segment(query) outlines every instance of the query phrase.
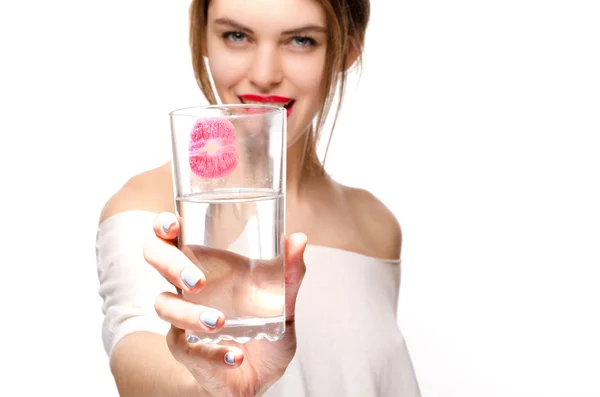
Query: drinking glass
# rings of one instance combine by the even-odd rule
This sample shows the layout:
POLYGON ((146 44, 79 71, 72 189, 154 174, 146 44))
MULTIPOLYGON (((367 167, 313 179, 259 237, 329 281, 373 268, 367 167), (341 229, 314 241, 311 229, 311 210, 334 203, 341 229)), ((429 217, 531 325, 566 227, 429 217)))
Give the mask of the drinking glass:
POLYGON ((186 299, 221 311, 225 317, 225 325, 220 332, 201 332, 186 330, 188 342, 217 343, 222 340, 232 340, 242 344, 254 339, 277 340, 283 336, 285 329, 285 290, 284 267, 286 140, 286 109, 280 106, 235 104, 199 106, 176 110, 170 113, 173 175, 176 214, 181 225, 177 243, 179 249, 206 275, 206 284, 198 293, 192 294, 179 291, 186 299))

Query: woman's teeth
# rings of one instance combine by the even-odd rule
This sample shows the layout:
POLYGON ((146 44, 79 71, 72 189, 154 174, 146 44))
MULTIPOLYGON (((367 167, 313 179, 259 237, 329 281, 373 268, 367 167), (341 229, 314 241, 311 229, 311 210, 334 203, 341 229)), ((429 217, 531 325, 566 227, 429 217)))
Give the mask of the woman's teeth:
POLYGON ((289 105, 294 101, 292 100, 291 100, 287 102, 271 102, 267 103, 258 101, 244 100, 242 100, 242 103, 247 104, 255 104, 262 105, 267 104, 277 106, 287 107, 289 105))

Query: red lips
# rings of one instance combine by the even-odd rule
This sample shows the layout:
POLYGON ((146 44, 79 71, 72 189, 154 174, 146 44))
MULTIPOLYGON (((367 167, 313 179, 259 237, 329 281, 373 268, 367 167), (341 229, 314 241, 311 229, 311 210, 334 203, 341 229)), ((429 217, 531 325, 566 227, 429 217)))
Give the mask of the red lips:
POLYGON ((289 102, 293 100, 293 98, 282 97, 280 96, 264 96, 251 94, 247 94, 245 95, 241 95, 240 98, 244 100, 260 102, 265 103, 285 103, 289 102))
POLYGON ((238 161, 238 153, 236 147, 235 127, 226 119, 216 118, 214 119, 203 119, 196 122, 191 133, 189 149, 189 162, 192 172, 198 176, 210 179, 221 178, 229 174, 237 167, 238 161))
POLYGON ((258 102, 266 104, 287 104, 284 106, 287 112, 287 116, 288 118, 295 102, 293 98, 271 95, 272 96, 264 96, 253 94, 246 94, 239 97, 242 101, 247 101, 258 102))

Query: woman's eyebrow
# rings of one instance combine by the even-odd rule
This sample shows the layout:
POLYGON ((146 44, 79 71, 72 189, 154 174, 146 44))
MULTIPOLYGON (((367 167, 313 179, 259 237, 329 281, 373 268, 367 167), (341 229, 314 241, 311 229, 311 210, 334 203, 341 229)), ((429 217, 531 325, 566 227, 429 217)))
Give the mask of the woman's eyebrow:
POLYGON ((289 30, 282 32, 286 35, 291 34, 295 34, 303 32, 309 32, 309 31, 321 33, 326 33, 327 31, 328 30, 324 27, 319 25, 307 25, 289 30))
POLYGON ((227 18, 219 18, 214 20, 215 25, 220 25, 229 26, 241 31, 249 33, 253 33, 253 31, 249 28, 231 19, 227 18))

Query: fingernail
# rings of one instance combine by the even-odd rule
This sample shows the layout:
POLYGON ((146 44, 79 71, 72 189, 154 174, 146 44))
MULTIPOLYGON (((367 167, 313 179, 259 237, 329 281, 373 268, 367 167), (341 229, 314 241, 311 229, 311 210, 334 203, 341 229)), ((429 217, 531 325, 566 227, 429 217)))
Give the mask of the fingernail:
POLYGON ((184 268, 181 273, 181 277, 184 283, 190 288, 194 288, 198 282, 202 279, 202 274, 200 270, 196 268, 188 267, 190 268, 184 268))
POLYGON ((193 344, 198 343, 200 339, 198 337, 191 335, 189 336, 187 336, 187 342, 193 344))
POLYGON ((299 244, 306 244, 307 242, 307 237, 303 232, 299 238, 298 236, 298 240, 297 240, 299 244))
POLYGON ((295 246, 296 245, 302 245, 307 243, 307 236, 303 233, 296 233, 290 236, 295 246))
POLYGON ((231 351, 230 351, 225 354, 224 359, 225 362, 230 365, 235 365, 235 353, 231 351))
POLYGON ((170 218, 165 218, 162 223, 162 228, 166 234, 168 232, 170 228, 175 222, 169 217, 170 218))
POLYGON ((220 317, 220 313, 215 311, 206 311, 201 314, 200 319, 205 325, 211 328, 215 328, 218 321, 220 317))

